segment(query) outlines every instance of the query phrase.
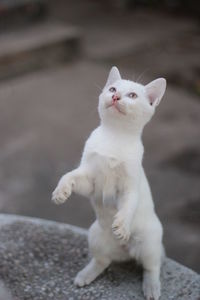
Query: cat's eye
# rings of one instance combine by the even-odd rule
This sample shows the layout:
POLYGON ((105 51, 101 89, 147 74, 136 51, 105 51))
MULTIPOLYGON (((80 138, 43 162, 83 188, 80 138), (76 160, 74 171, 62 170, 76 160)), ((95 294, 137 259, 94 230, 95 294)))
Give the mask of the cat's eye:
POLYGON ((136 93, 132 92, 133 93, 129 93, 128 96, 129 98, 133 98, 134 99, 138 97, 138 95, 136 93))
POLYGON ((114 87, 112 87, 108 90, 111 92, 116 92, 116 88, 114 87))

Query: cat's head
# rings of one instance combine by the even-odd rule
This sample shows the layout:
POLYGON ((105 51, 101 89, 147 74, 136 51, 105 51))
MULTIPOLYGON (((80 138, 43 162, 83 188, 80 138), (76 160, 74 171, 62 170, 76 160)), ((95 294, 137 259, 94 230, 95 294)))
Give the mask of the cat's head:
POLYGON ((166 86, 166 80, 162 78, 157 79, 144 86, 144 85, 131 81, 122 79, 117 67, 112 67, 110 72, 105 86, 99 98, 99 105, 98 109, 102 123, 107 124, 113 126, 123 126, 123 123, 130 127, 130 128, 134 126, 142 130, 144 126, 151 118, 155 111, 155 107, 159 104, 165 92, 166 86))

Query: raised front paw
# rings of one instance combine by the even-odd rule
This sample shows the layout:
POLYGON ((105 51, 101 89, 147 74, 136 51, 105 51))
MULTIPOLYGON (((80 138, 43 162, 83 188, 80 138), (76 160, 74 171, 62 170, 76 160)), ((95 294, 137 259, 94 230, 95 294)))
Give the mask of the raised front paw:
POLYGON ((125 242, 127 242, 129 240, 130 236, 130 228, 124 218, 119 212, 114 218, 114 221, 112 225, 112 230, 116 238, 125 242))
POLYGON ((65 202, 70 196, 72 192, 72 184, 73 184, 70 179, 65 178, 61 179, 61 180, 56 188, 52 194, 52 201, 56 204, 61 204, 65 202))
POLYGON ((54 203, 58 205, 63 203, 68 199, 71 194, 71 188, 68 186, 59 186, 59 184, 52 194, 52 200, 54 203))

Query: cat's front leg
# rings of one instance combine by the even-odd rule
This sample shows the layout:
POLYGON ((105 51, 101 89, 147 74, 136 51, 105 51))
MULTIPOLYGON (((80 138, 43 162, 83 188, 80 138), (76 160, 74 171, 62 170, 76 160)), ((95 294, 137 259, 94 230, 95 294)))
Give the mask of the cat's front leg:
POLYGON ((87 169, 85 168, 80 167, 62 176, 57 186, 52 195, 52 201, 56 203, 57 204, 61 204, 65 202, 70 196, 72 192, 74 192, 87 197, 88 195, 89 197, 93 190, 93 182, 91 177, 87 169))
POLYGON ((137 205, 138 201, 138 197, 137 193, 133 191, 130 191, 124 195, 120 200, 119 209, 117 213, 114 217, 114 220, 112 226, 112 230, 116 238, 122 241, 122 242, 126 242, 129 240, 131 233, 131 226, 134 215, 137 205))
POLYGON ((74 184, 75 184, 73 177, 71 174, 73 172, 70 172, 62 176, 55 190, 53 191, 52 196, 52 201, 56 204, 61 204, 65 202, 70 196, 72 192, 74 184))
POLYGON ((127 242, 129 240, 131 232, 130 231, 130 225, 128 221, 127 223, 126 217, 124 212, 120 211, 114 216, 114 220, 112 226, 112 230, 114 234, 117 239, 122 240, 122 242, 127 242))
POLYGON ((138 204, 139 194, 139 187, 141 176, 141 170, 142 170, 140 162, 135 162, 133 166, 131 164, 131 168, 128 166, 126 169, 126 177, 125 175, 122 181, 121 178, 119 183, 118 181, 119 190, 118 207, 118 211, 114 218, 112 226, 112 230, 116 238, 122 241, 123 243, 128 241, 130 237, 131 233, 131 227, 135 212, 138 204))

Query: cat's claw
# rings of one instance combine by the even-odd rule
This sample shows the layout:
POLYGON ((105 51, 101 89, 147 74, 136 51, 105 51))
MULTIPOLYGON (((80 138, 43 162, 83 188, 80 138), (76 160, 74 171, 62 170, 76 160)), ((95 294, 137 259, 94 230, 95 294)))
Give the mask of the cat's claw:
POLYGON ((126 223, 120 214, 117 214, 114 219, 114 221, 112 225, 112 230, 116 238, 125 242, 127 242, 129 240, 130 236, 130 231, 127 224, 126 223))

